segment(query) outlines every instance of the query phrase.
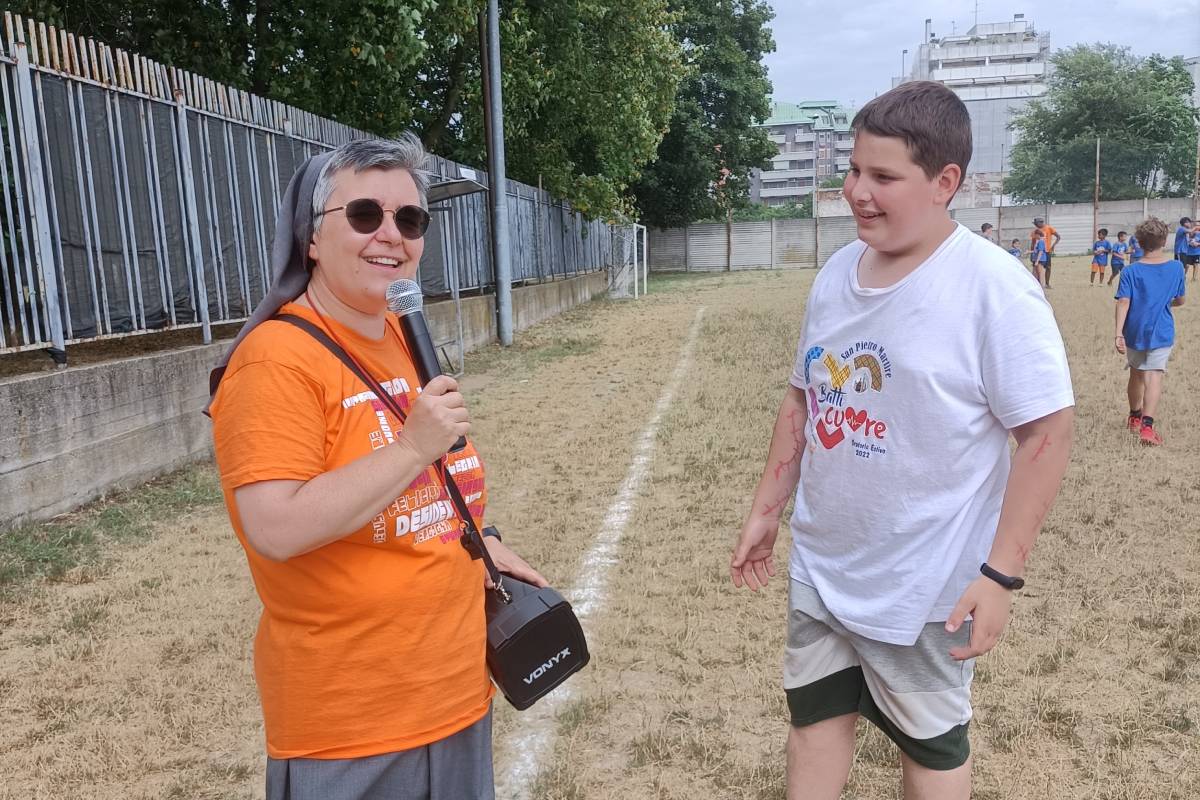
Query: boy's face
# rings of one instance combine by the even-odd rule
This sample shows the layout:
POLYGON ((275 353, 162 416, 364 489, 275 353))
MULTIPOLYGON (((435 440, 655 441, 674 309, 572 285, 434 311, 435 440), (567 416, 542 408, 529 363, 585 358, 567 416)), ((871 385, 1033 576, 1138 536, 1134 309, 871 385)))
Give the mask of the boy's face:
POLYGON ((1118 234, 1117 238, 1119 242, 1124 242, 1126 239, 1126 235, 1124 234, 1118 234))
POLYGON ((947 205, 957 190, 960 174, 958 166, 949 165, 931 180, 912 159, 907 146, 901 138, 877 136, 860 130, 855 139, 850 171, 846 177, 843 191, 857 222, 859 236, 872 248, 883 253, 901 253, 921 245, 933 227, 947 219, 947 205))

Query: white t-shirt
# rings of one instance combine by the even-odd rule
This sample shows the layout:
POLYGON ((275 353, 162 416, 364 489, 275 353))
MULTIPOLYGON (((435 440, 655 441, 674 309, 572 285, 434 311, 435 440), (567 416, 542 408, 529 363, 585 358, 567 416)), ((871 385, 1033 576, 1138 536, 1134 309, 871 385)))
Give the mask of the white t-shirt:
POLYGON ((832 614, 849 630, 880 641, 911 646, 926 623, 945 620, 990 553, 1010 468, 1009 430, 1075 404, 1064 346, 1051 308, 1032 274, 1003 250, 959 225, 930 258, 898 283, 883 289, 861 288, 856 271, 867 245, 859 240, 834 253, 817 277, 811 292, 791 383, 807 395, 807 441, 792 519, 791 578, 815 587, 832 614))

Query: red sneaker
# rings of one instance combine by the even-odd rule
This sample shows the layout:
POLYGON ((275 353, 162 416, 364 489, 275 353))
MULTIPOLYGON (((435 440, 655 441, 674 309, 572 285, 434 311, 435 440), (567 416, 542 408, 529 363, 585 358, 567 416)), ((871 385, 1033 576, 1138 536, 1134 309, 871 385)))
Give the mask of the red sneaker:
POLYGON ((1143 426, 1140 431, 1140 440, 1143 445, 1158 446, 1163 444, 1163 438, 1151 427, 1147 426, 1143 426))
POLYGON ((1139 433, 1142 427, 1142 418, 1139 416, 1132 416, 1128 416, 1127 425, 1128 430, 1135 433, 1139 433))

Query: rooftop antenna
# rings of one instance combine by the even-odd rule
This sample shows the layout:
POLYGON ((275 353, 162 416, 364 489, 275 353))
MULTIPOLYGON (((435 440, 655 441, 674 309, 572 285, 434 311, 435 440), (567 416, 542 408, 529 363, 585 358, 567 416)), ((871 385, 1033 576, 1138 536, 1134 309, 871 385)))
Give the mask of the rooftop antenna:
POLYGON ((974 24, 977 28, 978 25, 979 11, 979 0, 975 0, 974 7, 974 24))

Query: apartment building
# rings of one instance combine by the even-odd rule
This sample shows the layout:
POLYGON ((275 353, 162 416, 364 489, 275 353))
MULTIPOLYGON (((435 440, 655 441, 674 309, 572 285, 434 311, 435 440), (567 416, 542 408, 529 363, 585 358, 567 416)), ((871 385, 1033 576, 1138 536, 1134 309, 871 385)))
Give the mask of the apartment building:
POLYGON ((752 202, 775 206, 798 202, 828 179, 847 174, 853 139, 849 126, 854 112, 833 101, 807 101, 801 103, 773 102, 771 117, 759 124, 768 130, 771 139, 779 148, 778 154, 772 158, 772 169, 762 171, 754 170, 751 176, 750 198, 752 202))

